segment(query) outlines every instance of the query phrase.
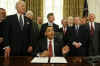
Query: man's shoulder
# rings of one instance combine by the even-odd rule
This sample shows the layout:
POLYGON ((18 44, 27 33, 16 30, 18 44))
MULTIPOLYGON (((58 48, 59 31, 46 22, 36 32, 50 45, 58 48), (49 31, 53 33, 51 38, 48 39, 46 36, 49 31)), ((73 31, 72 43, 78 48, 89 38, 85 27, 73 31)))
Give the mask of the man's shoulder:
POLYGON ((43 25, 48 25, 48 23, 44 23, 43 25))
POLYGON ((57 24, 53 23, 54 26, 59 27, 57 24))
POLYGON ((6 17, 13 17, 18 15, 16 14, 12 14, 14 15, 9 15, 6 17))
POLYGON ((42 28, 45 27, 49 26, 48 25, 48 23, 44 23, 43 25, 42 23, 42 28))

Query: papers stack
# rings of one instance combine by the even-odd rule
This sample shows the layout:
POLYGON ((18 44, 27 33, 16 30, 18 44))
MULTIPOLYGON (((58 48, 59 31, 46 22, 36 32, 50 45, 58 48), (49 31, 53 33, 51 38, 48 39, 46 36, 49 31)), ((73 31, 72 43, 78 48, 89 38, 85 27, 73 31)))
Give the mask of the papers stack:
POLYGON ((36 57, 32 59, 31 63, 48 63, 48 57, 36 57))
POLYGON ((63 57, 49 57, 51 58, 47 57, 34 57, 31 62, 32 63, 67 63, 67 60, 63 57))
POLYGON ((67 60, 63 57, 52 57, 51 56, 50 63, 67 63, 67 60))

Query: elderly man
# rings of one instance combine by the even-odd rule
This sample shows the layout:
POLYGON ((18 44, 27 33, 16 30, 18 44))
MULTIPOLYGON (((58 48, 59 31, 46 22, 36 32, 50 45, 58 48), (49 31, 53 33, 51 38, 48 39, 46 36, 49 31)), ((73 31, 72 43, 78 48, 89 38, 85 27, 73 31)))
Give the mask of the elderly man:
POLYGON ((32 20, 31 20, 24 16, 26 8, 25 9, 25 5, 24 1, 18 1, 16 4, 17 14, 12 15, 7 17, 7 21, 8 21, 6 29, 8 34, 8 43, 9 41, 8 46, 5 47, 5 57, 10 56, 10 55, 13 56, 25 56, 29 54, 30 53, 32 53, 32 48, 33 50, 32 45, 33 47, 32 42, 32 20))
POLYGON ((93 56, 100 55, 100 24, 95 22, 94 19, 95 21, 95 14, 91 13, 90 12, 88 19, 89 17, 89 22, 85 25, 86 29, 89 34, 89 40, 90 38, 89 45, 89 52, 88 50, 89 56, 93 56))
POLYGON ((68 21, 66 19, 62 19, 61 24, 62 22, 62 27, 60 29, 60 33, 61 31, 64 35, 64 37, 67 32, 67 26, 68 28, 67 24, 68 26, 68 21))
POLYGON ((32 20, 33 20, 33 12, 30 10, 26 12, 26 17, 32 20))
POLYGON ((88 37, 89 39, 87 31, 85 30, 84 26, 80 25, 80 21, 81 22, 79 17, 75 17, 74 20, 74 26, 73 27, 68 34, 68 36, 66 37, 68 37, 66 41, 67 41, 67 45, 68 43, 71 48, 71 53, 70 51, 71 56, 87 56, 88 40, 89 42, 88 37))
POLYGON ((74 17, 70 16, 68 18, 68 25, 69 27, 73 27, 73 18, 74 17))

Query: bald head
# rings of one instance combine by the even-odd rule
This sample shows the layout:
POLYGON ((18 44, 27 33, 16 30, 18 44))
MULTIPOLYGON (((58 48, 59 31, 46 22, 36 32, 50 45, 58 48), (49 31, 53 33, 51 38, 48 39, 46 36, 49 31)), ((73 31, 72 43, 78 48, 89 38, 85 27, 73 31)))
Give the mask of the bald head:
POLYGON ((25 2, 23 1, 18 1, 16 4, 16 8, 18 13, 20 14, 24 14, 26 10, 25 2))
POLYGON ((94 13, 90 13, 88 18, 89 18, 90 23, 91 22, 94 22, 95 16, 95 14, 94 13))

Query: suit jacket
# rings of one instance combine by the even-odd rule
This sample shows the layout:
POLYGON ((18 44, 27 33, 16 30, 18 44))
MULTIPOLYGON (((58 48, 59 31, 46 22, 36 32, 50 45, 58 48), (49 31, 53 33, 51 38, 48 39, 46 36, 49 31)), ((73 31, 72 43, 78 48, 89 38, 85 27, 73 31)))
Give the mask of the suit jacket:
POLYGON ((0 24, 0 37, 4 37, 5 35, 5 31, 4 33, 5 27, 5 23, 6 23, 4 19, 0 24))
MULTIPOLYGON (((61 27, 59 31, 64 35, 63 27, 61 27)), ((66 31, 67 33, 67 28, 66 31)))
POLYGON ((86 31, 84 26, 82 25, 80 25, 79 28, 78 32, 76 32, 75 26, 70 30, 68 34, 68 39, 70 43, 71 41, 71 45, 74 41, 78 42, 81 42, 83 47, 87 47, 88 46, 88 42, 89 40, 88 33, 86 31))
POLYGON ((99 46, 100 42, 100 24, 95 22, 95 24, 94 22, 95 28, 94 35, 92 37, 90 34, 90 27, 88 22, 85 26, 86 26, 86 29, 88 33, 89 37, 89 51, 88 51, 90 56, 100 55, 100 46, 99 48, 100 44, 99 46))
POLYGON ((61 28, 60 29, 60 33, 62 34, 64 43, 67 44, 67 38, 70 28, 71 27, 67 27, 66 32, 64 35, 63 27, 61 28))
MULTIPOLYGON (((62 47, 64 46, 63 42, 59 41, 55 39, 54 40, 54 48, 55 56, 62 56, 62 47)), ((40 53, 44 51, 44 50, 48 50, 47 45, 47 38, 44 38, 40 40, 38 46, 37 53, 40 53)))
MULTIPOLYGON (((46 23, 42 25, 40 32, 41 37, 44 37, 44 33, 45 33, 47 26, 48 28, 48 23, 46 23)), ((53 27, 55 32, 59 32, 59 26, 53 23, 53 27)))
POLYGON ((23 30, 21 30, 18 19, 17 14, 9 16, 8 16, 6 20, 8 23, 6 25, 6 30, 8 38, 8 45, 11 47, 12 51, 11 51, 13 56, 14 54, 15 56, 18 55, 18 56, 22 55, 26 55, 26 52, 28 51, 26 51, 28 47, 28 46, 32 46, 32 21, 26 17, 24 15, 24 23, 23 30))
MULTIPOLYGON (((32 22, 32 36, 33 34, 32 39, 32 43, 36 44, 37 42, 38 40, 39 42, 40 37, 39 39, 40 35, 37 23, 36 22, 32 22)), ((33 46, 35 50, 36 47, 37 46, 33 46)))
POLYGON ((87 56, 87 51, 89 39, 87 31, 86 31, 84 26, 80 25, 78 30, 77 32, 75 27, 74 25, 72 29, 70 29, 70 30, 67 37, 67 43, 70 47, 71 48, 70 55, 73 56, 87 56), (80 42, 81 44, 80 48, 77 48, 73 46, 73 42, 75 41, 76 42, 80 42))

